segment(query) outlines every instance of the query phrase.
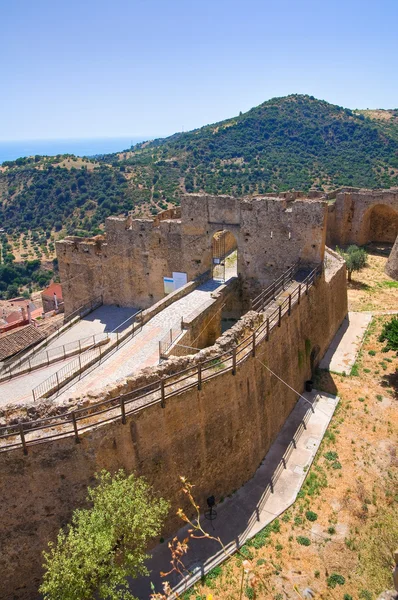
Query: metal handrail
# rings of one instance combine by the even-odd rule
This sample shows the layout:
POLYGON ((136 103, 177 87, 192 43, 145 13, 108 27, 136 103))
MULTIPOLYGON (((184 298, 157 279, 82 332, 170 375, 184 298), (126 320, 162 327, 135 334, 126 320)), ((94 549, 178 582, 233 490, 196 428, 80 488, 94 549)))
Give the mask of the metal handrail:
POLYGON ((299 260, 288 269, 279 277, 274 281, 257 296, 251 301, 251 309, 258 312, 262 312, 267 304, 272 300, 275 300, 276 296, 280 291, 285 289, 285 285, 288 281, 292 281, 294 276, 298 269, 300 264, 300 260, 299 260))
POLYGON ((91 312, 103 304, 103 297, 100 295, 90 302, 85 304, 66 317, 64 317, 63 323, 56 328, 54 330, 48 337, 51 336, 51 340, 47 339, 39 343, 38 347, 26 354, 26 350, 22 350, 8 360, 3 362, 2 370, 4 371, 11 366, 15 367, 22 364, 32 358, 52 341, 64 332, 65 325, 78 316, 81 317, 91 312))
POLYGON ((144 408, 159 403, 164 407, 167 399, 188 389, 194 388, 201 389, 203 383, 230 370, 234 376, 239 365, 250 356, 255 355, 257 345, 263 341, 269 339, 270 332, 276 327, 280 326, 282 317, 290 313, 293 306, 300 303, 302 297, 308 294, 309 290, 322 273, 323 265, 321 264, 314 269, 264 321, 251 334, 230 350, 173 374, 153 383, 134 390, 125 394, 84 407, 65 414, 16 425, 8 425, 0 428, 0 440, 6 440, 18 436, 19 440, 0 448, 0 453, 16 448, 22 448, 25 455, 29 446, 40 444, 59 437, 74 435, 76 442, 80 441, 79 433, 91 427, 93 423, 85 423, 79 427, 79 423, 97 415, 110 414, 109 418, 96 421, 97 424, 121 418, 122 423, 126 423, 126 416, 138 412, 144 408), (61 432, 54 432, 54 428, 69 426, 61 432), (144 398, 148 399, 144 406, 141 401, 138 406, 134 403, 144 398), (41 435, 31 438, 30 433, 41 431, 41 435), (187 382, 181 387, 176 384, 183 382, 187 382), (166 388, 171 389, 166 394, 166 388), (42 435, 47 430, 48 435, 42 435))
POLYGON ((104 352, 101 351, 101 345, 92 345, 76 358, 55 373, 51 375, 32 390, 33 399, 36 401, 41 398, 46 398, 58 391, 78 375, 81 374, 91 366, 97 362, 101 362, 102 358, 128 337, 134 334, 142 329, 142 323, 140 319, 137 323, 136 318, 140 316, 143 311, 139 311, 126 320, 134 319, 131 325, 127 327, 122 333, 117 332, 120 325, 116 328, 116 337, 115 341, 108 344, 104 352))
POLYGON ((0 373, 0 382, 11 379, 12 378, 49 365, 60 360, 63 360, 76 354, 80 354, 92 347, 96 347, 99 344, 104 344, 108 342, 110 338, 108 333, 103 332, 82 338, 54 348, 45 349, 17 365, 11 365, 2 373, 0 373))

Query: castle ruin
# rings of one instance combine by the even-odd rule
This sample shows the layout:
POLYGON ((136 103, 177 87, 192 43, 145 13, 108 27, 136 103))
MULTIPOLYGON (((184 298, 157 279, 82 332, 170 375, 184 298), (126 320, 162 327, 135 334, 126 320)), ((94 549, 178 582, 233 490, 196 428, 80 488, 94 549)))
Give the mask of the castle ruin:
MULTIPOLYGON (((183 196, 180 208, 165 211, 153 219, 108 218, 104 235, 88 239, 69 237, 57 244, 66 315, 101 295, 103 303, 148 309, 148 317, 195 288, 197 282, 210 278, 228 253, 237 252, 237 275, 228 291, 228 303, 234 294, 242 306, 241 316, 235 325, 223 334, 220 327, 189 356, 171 356, 162 364, 148 368, 101 391, 98 395, 71 400, 70 411, 80 406, 84 427, 62 415, 48 417, 39 432, 26 430, 25 447, 12 427, 0 445, 0 501, 3 507, 0 543, 4 550, 0 558, 0 598, 35 599, 41 576, 41 552, 68 520, 76 506, 82 506, 94 473, 103 468, 113 471, 119 468, 144 476, 175 507, 181 505, 178 476, 182 474, 195 484, 196 497, 202 506, 210 492, 224 498, 251 478, 298 400, 294 390, 302 391, 347 313, 346 273, 344 261, 325 244, 394 242, 397 233, 398 191, 343 190, 328 195, 314 193, 310 199, 299 193, 285 193, 281 197, 237 198, 199 194, 183 196), (270 304, 249 302, 291 268, 289 279, 270 295, 270 304), (173 273, 188 283, 165 297, 165 279, 173 279, 173 273), (264 369, 258 358, 274 372, 279 373, 292 389, 264 369), (100 402, 107 419, 90 417, 100 402)), ((197 317, 198 331, 217 313, 208 311, 197 317)), ((398 257, 396 243, 388 262, 394 274, 398 257)), ((173 533, 179 521, 171 514, 165 535, 173 533)), ((213 307, 223 302, 224 286, 215 298, 213 307)))

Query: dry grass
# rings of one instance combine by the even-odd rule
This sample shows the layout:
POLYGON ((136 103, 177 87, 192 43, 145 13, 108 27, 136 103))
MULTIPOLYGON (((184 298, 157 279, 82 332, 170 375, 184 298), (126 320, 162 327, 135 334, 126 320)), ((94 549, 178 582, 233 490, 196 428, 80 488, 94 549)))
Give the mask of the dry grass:
MULTIPOLYGON (((257 548, 249 543, 243 548, 250 562, 266 583, 266 588, 261 582, 257 585, 255 596, 244 579, 242 598, 270 599, 279 600, 303 598, 303 590, 310 587, 316 597, 329 600, 358 599, 376 599, 383 588, 392 586, 390 567, 393 561, 389 546, 398 545, 398 523, 396 517, 398 506, 398 464, 396 442, 398 438, 398 385, 397 358, 394 352, 383 353, 378 337, 384 322, 392 317, 376 316, 368 329, 361 353, 354 370, 355 376, 347 377, 321 372, 317 376, 317 388, 340 395, 341 400, 326 434, 303 489, 294 505, 279 519, 280 531, 272 533, 262 547, 257 548), (312 510, 317 516, 315 521, 308 520, 305 513, 312 510), (310 545, 302 545, 296 539, 300 537, 309 539, 310 545)), ((388 279, 382 271, 386 259, 370 256, 369 268, 356 275, 356 282, 368 286, 361 289, 350 289, 350 304, 356 308, 372 306, 376 310, 385 310, 398 307, 398 290, 379 288, 378 284, 388 279)), ((240 600, 242 576, 242 558, 236 555, 183 595, 185 599, 205 600, 210 595, 215 600, 240 600)))
POLYGON ((391 279, 384 271, 387 260, 387 256, 382 256, 369 253, 368 258, 367 265, 363 270, 352 275, 352 282, 348 283, 348 294, 349 310, 354 311, 398 310, 398 282, 391 279))

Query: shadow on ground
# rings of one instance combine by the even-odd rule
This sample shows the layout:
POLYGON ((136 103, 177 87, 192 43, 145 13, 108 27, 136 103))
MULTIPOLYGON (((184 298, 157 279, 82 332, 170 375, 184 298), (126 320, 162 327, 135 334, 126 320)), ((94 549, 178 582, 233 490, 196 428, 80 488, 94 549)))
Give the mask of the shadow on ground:
POLYGON ((381 256, 388 257, 391 252, 393 244, 384 242, 373 242, 368 244, 364 247, 367 253, 376 256, 381 256))
POLYGON ((347 281, 347 285, 348 289, 367 291, 371 290, 372 288, 371 286, 365 283, 353 280, 349 281, 347 281))
POLYGON ((394 398, 398 400, 398 369, 393 373, 387 374, 382 377, 382 379, 381 384, 383 388, 392 388, 394 392, 394 398))
POLYGON ((338 395, 337 387, 334 380, 335 375, 327 370, 317 368, 314 373, 312 378, 314 383, 314 387, 319 391, 334 395, 338 395))

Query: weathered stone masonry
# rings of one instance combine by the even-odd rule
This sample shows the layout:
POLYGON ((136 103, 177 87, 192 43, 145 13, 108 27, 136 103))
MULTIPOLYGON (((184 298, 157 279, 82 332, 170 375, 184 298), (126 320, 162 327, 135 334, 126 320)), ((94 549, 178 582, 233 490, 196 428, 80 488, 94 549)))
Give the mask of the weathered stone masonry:
POLYGON ((284 377, 295 389, 300 390, 311 372, 311 355, 322 356, 347 311, 345 266, 338 259, 328 256, 325 274, 293 310, 291 316, 284 316, 280 328, 273 329, 269 341, 258 346, 256 358, 250 357, 238 369, 237 374, 223 373, 204 383, 201 391, 189 390, 171 398, 163 409, 158 405, 144 408, 122 425, 120 420, 86 430, 77 446, 71 436, 30 448, 27 457, 19 450, 0 454, 0 504, 2 508, 0 571, 0 598, 22 600, 37 598, 37 590, 41 575, 41 551, 50 539, 54 540, 59 528, 67 523, 74 509, 84 504, 87 485, 93 481, 93 474, 103 467, 112 471, 121 467, 145 475, 159 493, 170 499, 172 507, 167 534, 180 525, 174 514, 176 507, 185 505, 180 490, 178 475, 185 475, 196 485, 195 493, 202 506, 209 493, 215 493, 218 499, 229 494, 250 479, 297 401, 297 396, 264 369, 259 360, 284 377))
POLYGON ((102 294, 104 303, 145 308, 164 297, 163 277, 171 276, 173 271, 186 272, 189 281, 210 270, 212 265, 212 239, 215 232, 226 229, 236 238, 238 252, 238 272, 243 283, 243 293, 250 296, 277 277, 299 258, 308 266, 314 266, 322 261, 326 234, 327 203, 321 200, 293 200, 261 197, 252 199, 239 199, 226 196, 211 196, 200 194, 183 196, 180 211, 168 211, 153 220, 109 217, 106 221, 106 235, 85 239, 71 237, 57 243, 57 254, 67 314, 102 294))

